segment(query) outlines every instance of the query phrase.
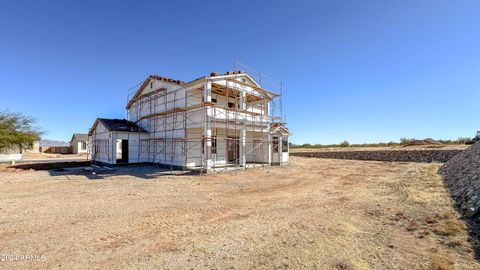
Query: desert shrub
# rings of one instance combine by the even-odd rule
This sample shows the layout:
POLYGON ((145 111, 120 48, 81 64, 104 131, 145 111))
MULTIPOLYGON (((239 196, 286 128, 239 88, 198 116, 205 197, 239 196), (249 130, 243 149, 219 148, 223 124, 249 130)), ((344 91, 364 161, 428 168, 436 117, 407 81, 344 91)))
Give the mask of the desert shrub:
POLYGON ((467 137, 459 137, 456 141, 457 144, 465 144, 469 142, 470 142, 471 139, 467 137))
MULTIPOLYGON (((326 148, 349 147, 385 147, 400 146, 407 145, 417 139, 409 138, 401 138, 399 142, 390 141, 390 142, 369 143, 355 144, 351 144, 346 140, 338 144, 313 144, 307 143, 300 145, 292 144, 290 148, 326 148)), ((465 144, 471 140, 467 137, 461 137, 455 140, 436 140, 443 144, 465 144)))
POLYGON ((410 143, 416 140, 412 138, 401 138, 400 141, 400 145, 405 145, 410 143))
POLYGON ((340 147, 346 147, 350 146, 350 143, 349 142, 345 140, 346 141, 344 141, 340 143, 340 147))

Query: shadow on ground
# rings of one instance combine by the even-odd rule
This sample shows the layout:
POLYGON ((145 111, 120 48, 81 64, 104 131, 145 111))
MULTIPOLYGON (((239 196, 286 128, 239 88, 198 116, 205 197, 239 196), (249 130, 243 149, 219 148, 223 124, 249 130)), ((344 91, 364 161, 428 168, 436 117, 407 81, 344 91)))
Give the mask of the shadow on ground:
POLYGON ((89 166, 91 163, 91 161, 57 161, 47 160, 41 162, 29 163, 13 165, 8 166, 8 168, 23 170, 46 170, 59 169, 73 167, 89 166))
POLYGON ((65 162, 43 163, 22 164, 9 166, 9 168, 24 170, 46 170, 52 176, 84 176, 91 180, 99 180, 119 176, 132 176, 138 178, 147 180, 150 179, 154 179, 162 176, 179 175, 198 175, 198 171, 184 170, 178 170, 170 169, 149 164, 143 164, 120 166, 113 166, 93 165, 88 161, 86 162, 65 162))
POLYGON ((49 170, 49 174, 53 176, 84 176, 91 180, 98 180, 120 176, 130 176, 146 180, 153 179, 164 176, 194 175, 198 175, 198 172, 187 170, 173 170, 151 165, 133 165, 117 167, 97 166, 93 165, 93 166, 69 168, 65 168, 49 170))

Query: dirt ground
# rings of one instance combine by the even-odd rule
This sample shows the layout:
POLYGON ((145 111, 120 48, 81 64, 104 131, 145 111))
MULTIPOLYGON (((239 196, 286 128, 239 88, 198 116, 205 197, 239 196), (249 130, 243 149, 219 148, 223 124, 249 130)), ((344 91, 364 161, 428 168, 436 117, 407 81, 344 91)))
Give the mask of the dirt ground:
POLYGON ((59 154, 39 153, 24 153, 22 157, 23 160, 32 160, 51 159, 87 159, 87 155, 86 153, 76 154, 59 154))
POLYGON ((252 169, 234 174, 220 174, 212 176, 167 175, 154 168, 122 168, 104 175, 72 172, 20 171, 0 173, 0 256, 30 254, 44 257, 37 261, 0 262, 0 268, 19 269, 53 268, 70 269, 355 269, 479 269, 480 265, 474 258, 465 225, 454 210, 450 198, 437 173, 438 164, 398 163, 292 157, 290 166, 252 169))

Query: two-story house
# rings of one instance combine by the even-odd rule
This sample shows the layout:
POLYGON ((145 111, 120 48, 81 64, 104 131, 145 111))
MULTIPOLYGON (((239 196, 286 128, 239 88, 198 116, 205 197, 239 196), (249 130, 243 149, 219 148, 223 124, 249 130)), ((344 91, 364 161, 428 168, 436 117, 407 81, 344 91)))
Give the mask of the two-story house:
POLYGON ((89 132, 92 148, 92 160, 108 164, 129 163, 154 163, 173 168, 198 169, 208 172, 226 170, 233 168, 246 168, 250 166, 284 164, 288 163, 288 138, 290 133, 280 118, 273 115, 275 99, 279 99, 281 95, 262 88, 249 74, 240 71, 223 74, 213 73, 208 76, 199 78, 188 83, 154 75, 148 77, 128 100, 126 108, 128 112, 128 120, 110 119, 97 119, 89 132))

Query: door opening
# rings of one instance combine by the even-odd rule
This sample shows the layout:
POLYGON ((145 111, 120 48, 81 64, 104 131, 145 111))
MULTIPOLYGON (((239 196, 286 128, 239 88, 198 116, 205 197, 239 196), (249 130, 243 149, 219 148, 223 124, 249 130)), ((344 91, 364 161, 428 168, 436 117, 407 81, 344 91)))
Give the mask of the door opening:
POLYGON ((117 163, 128 163, 129 158, 128 157, 128 151, 129 153, 128 144, 128 140, 122 140, 118 139, 116 143, 116 159, 117 163))
POLYGON ((231 162, 238 163, 239 157, 239 138, 237 137, 228 137, 227 140, 227 154, 228 162, 231 162))

